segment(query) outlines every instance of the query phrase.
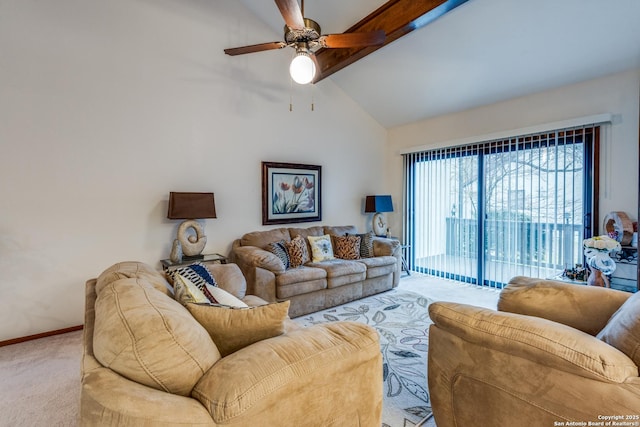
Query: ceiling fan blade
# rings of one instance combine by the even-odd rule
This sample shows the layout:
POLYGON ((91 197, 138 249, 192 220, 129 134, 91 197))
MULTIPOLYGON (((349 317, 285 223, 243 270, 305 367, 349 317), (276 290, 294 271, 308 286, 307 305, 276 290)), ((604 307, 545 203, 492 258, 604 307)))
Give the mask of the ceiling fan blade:
POLYGON ((288 45, 283 42, 268 42, 270 43, 265 43, 245 46, 241 47, 224 49, 224 52, 229 55, 233 56, 264 51, 284 48, 288 45))
POLYGON ((297 0, 274 0, 279 9, 282 15, 287 26, 293 29, 304 29, 305 27, 303 15, 299 6, 297 0))
POLYGON ((386 37, 384 30, 378 30, 371 32, 366 32, 348 33, 323 35, 318 40, 323 47, 332 48, 345 48, 367 46, 383 45, 386 37))

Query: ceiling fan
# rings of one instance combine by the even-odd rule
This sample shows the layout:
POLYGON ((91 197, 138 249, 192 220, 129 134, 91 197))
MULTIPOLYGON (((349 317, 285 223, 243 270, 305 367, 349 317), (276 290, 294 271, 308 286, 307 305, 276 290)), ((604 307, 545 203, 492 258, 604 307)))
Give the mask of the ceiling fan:
POLYGON ((313 81, 318 67, 315 51, 321 48, 344 48, 374 46, 383 45, 386 37, 384 30, 364 32, 322 35, 320 25, 311 19, 304 17, 304 0, 300 8, 296 0, 274 0, 285 20, 284 33, 284 41, 278 41, 225 49, 225 53, 232 56, 284 48, 288 46, 293 48, 297 51, 290 65, 290 73, 293 80, 300 84, 306 84, 313 81))

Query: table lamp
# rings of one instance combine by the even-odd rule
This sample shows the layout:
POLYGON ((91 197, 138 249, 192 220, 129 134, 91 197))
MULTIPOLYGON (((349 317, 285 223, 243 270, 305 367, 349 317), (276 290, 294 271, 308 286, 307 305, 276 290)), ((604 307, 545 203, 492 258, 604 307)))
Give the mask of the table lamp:
POLYGON ((388 233, 388 227, 384 212, 393 212, 393 207, 391 195, 372 195, 366 196, 365 205, 365 213, 374 213, 372 227, 374 233, 378 236, 386 237, 388 233))
POLYGON ((194 258, 200 258, 207 241, 203 226, 196 219, 216 218, 215 202, 213 193, 175 192, 170 192, 168 211, 167 218, 172 219, 181 219, 185 220, 180 225, 178 229, 176 239, 174 240, 170 258, 174 262, 181 262, 183 255, 194 258), (188 233, 191 228, 195 234, 188 233))

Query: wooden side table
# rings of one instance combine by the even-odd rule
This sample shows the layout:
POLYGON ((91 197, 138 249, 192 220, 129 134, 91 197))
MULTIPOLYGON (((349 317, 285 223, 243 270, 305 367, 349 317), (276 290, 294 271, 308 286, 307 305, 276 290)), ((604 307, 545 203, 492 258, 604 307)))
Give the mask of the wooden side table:
POLYGON ((227 264, 227 258, 221 254, 215 253, 213 254, 206 254, 198 256, 188 257, 183 257, 183 260, 180 262, 174 262, 169 259, 165 259, 161 260, 163 270, 167 270, 180 267, 185 266, 199 262, 210 262, 222 264, 227 264))

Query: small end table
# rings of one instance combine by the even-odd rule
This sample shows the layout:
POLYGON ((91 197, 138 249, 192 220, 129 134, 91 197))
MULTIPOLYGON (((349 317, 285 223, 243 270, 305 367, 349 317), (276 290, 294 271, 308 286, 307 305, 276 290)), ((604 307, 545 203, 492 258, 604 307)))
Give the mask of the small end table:
POLYGON ((221 254, 215 253, 213 254, 205 254, 197 256, 183 257, 182 262, 174 262, 169 259, 165 259, 161 260, 163 270, 167 270, 196 263, 197 262, 210 262, 222 264, 227 264, 227 258, 221 254))
MULTIPOLYGON (((402 270, 406 272, 409 277, 411 274, 408 264, 406 260, 406 252, 410 249, 411 245, 406 245, 400 244, 401 254, 401 258, 402 270)), ((400 241, 399 237, 392 236, 388 236, 387 238, 395 240, 399 242, 401 242, 400 241)))

